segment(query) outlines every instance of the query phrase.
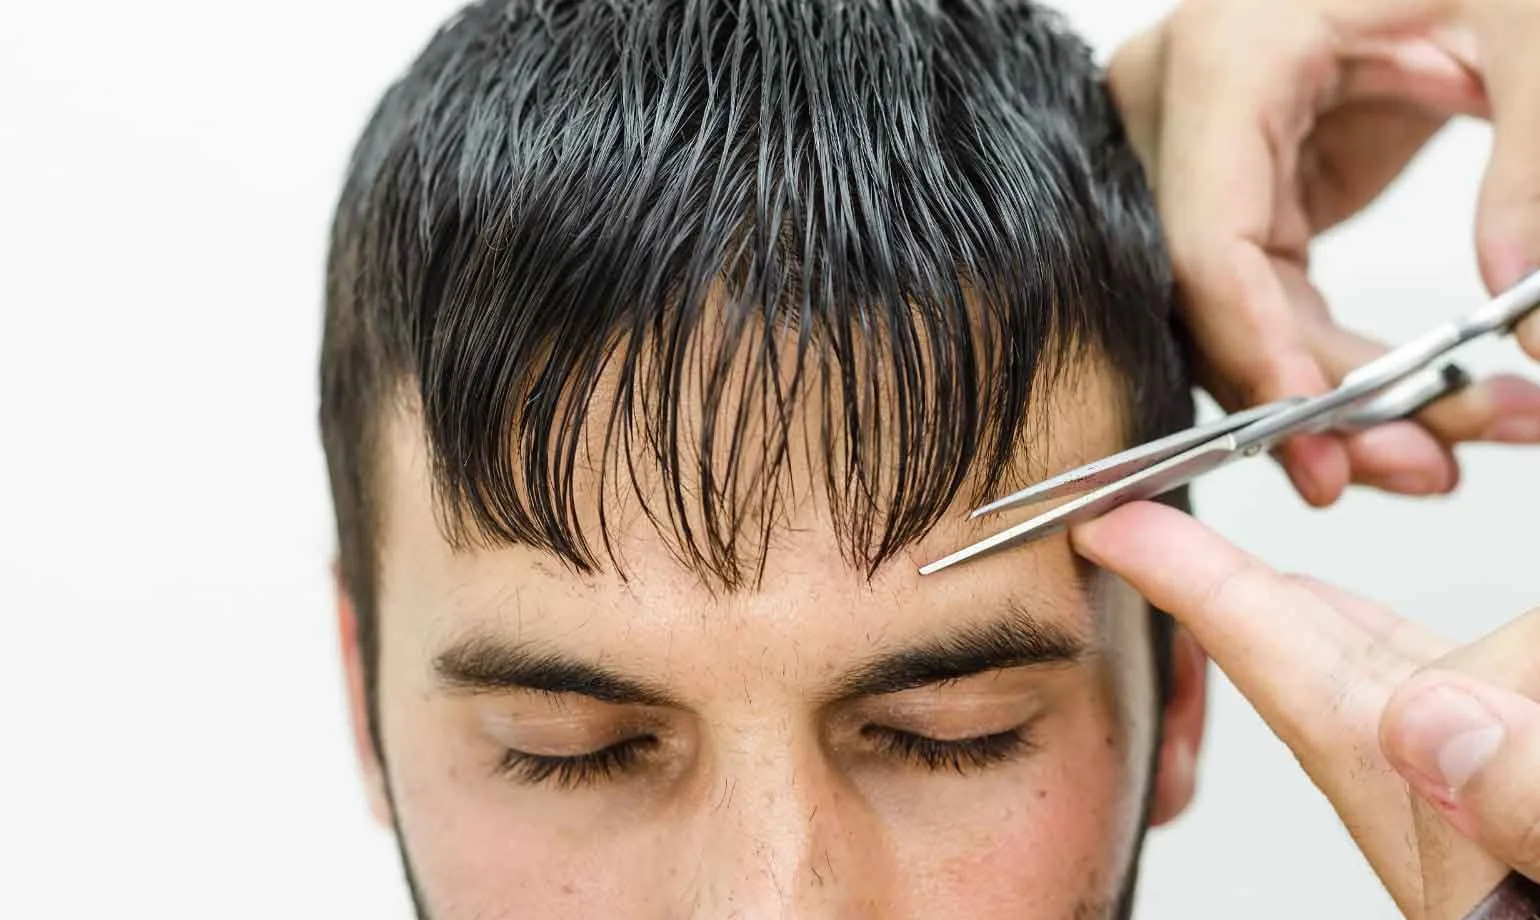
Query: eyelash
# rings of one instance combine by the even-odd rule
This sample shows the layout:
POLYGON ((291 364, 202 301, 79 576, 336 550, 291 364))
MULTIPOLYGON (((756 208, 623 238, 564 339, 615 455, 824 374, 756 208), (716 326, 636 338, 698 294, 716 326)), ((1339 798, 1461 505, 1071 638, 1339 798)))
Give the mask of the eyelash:
POLYGON ((656 748, 658 741, 654 736, 644 736, 626 740, 587 754, 572 756, 538 755, 507 748, 499 765, 499 773, 530 785, 550 784, 561 790, 570 790, 607 780, 634 767, 643 754, 656 748))
POLYGON ((875 740, 883 752, 935 772, 948 770, 963 774, 1009 761, 1030 751, 1032 746, 1025 726, 993 734, 954 740, 939 740, 912 733, 868 725, 862 732, 863 736, 875 740))
MULTIPOLYGON (((861 731, 863 736, 876 742, 882 753, 933 772, 952 771, 962 774, 1007 762, 1030 751, 1033 747, 1025 727, 967 739, 939 740, 912 733, 875 726, 868 726, 861 731)), ((538 755, 512 749, 505 750, 497 771, 527 785, 549 784, 560 790, 571 790, 609 780, 634 768, 643 755, 657 747, 659 741, 651 735, 626 740, 590 753, 573 756, 538 755)))

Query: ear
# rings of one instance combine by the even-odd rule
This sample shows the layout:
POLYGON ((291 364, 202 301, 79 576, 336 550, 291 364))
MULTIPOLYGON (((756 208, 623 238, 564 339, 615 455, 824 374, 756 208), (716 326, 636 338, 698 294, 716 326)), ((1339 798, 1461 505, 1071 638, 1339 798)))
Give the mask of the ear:
POLYGON ((346 585, 340 575, 340 567, 333 564, 333 578, 336 601, 339 642, 345 678, 355 752, 364 779, 369 807, 376 820, 388 827, 392 824, 388 794, 382 765, 370 731, 370 717, 362 648, 359 642, 357 613, 346 585))
POLYGON ((1197 756, 1203 739, 1206 711, 1207 657, 1188 630, 1177 626, 1172 637, 1171 692, 1164 708, 1162 744, 1157 763, 1150 822, 1152 826, 1168 823, 1180 815, 1189 805, 1195 793, 1197 756))

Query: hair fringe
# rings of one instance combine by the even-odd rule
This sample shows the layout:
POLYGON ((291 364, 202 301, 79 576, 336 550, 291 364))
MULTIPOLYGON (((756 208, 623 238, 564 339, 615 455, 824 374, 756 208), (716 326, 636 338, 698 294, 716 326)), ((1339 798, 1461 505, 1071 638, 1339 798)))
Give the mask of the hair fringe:
MULTIPOLYGON (((323 426, 339 502, 373 500, 355 471, 371 463, 366 427, 393 383, 416 386, 446 531, 456 543, 519 543, 544 548, 580 571, 618 566, 609 483, 625 482, 677 558, 727 591, 757 582, 788 502, 816 487, 828 501, 843 552, 870 573, 929 531, 962 495, 979 500, 1019 463, 1034 396, 1092 351, 1106 358, 1127 385, 1132 438, 1170 431, 1191 415, 1185 372, 1171 335, 1170 280, 1150 197, 1087 48, 1052 15, 1029 3, 979 1, 811 3, 794 0, 516 0, 474 5, 448 24, 380 105, 355 155, 334 230, 323 369, 323 426), (795 481, 803 466, 821 481, 795 481)), ((343 532, 344 553, 372 553, 368 534, 343 532)))

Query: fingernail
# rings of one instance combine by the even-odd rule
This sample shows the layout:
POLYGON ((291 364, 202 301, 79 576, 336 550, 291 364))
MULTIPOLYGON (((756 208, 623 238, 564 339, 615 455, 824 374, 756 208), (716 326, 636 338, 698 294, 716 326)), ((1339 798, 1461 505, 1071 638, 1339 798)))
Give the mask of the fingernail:
POLYGON ((1406 707, 1397 733, 1402 755, 1410 766, 1441 786, 1452 798, 1495 756, 1503 741, 1505 733, 1504 727, 1489 710, 1467 693, 1447 686, 1438 686, 1412 699, 1406 707))
POLYGON ((1532 443, 1540 440, 1540 417, 1515 416, 1500 419, 1493 423, 1486 432, 1484 439, 1488 441, 1511 443, 1532 443))

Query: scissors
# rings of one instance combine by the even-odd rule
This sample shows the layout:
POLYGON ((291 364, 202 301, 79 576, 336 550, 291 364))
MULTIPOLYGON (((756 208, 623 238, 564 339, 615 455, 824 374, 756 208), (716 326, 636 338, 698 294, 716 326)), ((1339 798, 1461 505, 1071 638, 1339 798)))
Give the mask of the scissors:
POLYGON ((1352 432, 1404 417, 1470 384, 1470 377, 1454 363, 1438 363, 1447 352, 1488 335, 1505 335, 1540 306, 1540 272, 1536 272, 1467 315, 1448 322, 1349 373, 1335 390, 1316 397, 1287 399, 1246 410, 1159 439, 1050 478, 972 511, 970 519, 1074 495, 1079 496, 920 568, 925 576, 1009 546, 1042 538, 1074 525, 1103 515, 1126 503, 1156 497, 1237 460, 1260 455, 1291 436, 1328 431, 1352 432))

